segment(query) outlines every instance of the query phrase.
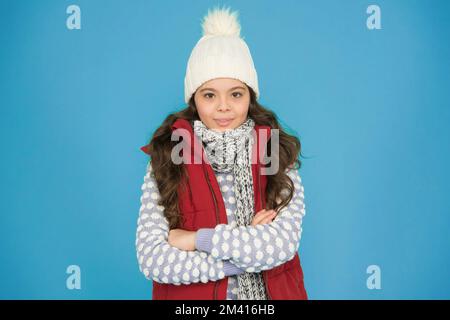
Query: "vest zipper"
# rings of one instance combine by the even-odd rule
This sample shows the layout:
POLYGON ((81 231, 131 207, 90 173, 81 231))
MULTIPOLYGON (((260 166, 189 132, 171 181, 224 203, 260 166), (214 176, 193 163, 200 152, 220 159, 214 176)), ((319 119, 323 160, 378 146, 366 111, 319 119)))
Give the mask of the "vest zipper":
MULTIPOLYGON (((262 189, 260 181, 260 171, 259 173, 257 169, 257 171, 258 183, 260 193, 259 198, 260 198, 260 202, 261 210, 263 209, 262 197, 263 193, 262 194, 262 189)), ((268 298, 268 300, 270 300, 272 299, 270 294, 269 291, 267 283, 267 276, 266 272, 268 271, 263 271, 263 277, 265 285, 266 291, 268 298)), ((256 168, 259 169, 261 168, 259 167, 256 168)))
MULTIPOLYGON (((213 197, 215 208, 216 222, 218 225, 220 219, 219 218, 217 202, 214 192, 210 183, 209 176, 206 169, 204 165, 202 165, 208 185, 213 197)), ((214 288, 214 300, 217 300, 217 293, 218 281, 215 281, 214 288)))

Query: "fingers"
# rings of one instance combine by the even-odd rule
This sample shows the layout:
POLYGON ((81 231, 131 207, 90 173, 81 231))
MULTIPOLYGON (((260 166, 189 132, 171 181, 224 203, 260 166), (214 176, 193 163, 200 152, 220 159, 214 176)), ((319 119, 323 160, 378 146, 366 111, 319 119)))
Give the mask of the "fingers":
POLYGON ((274 210, 267 210, 263 209, 256 214, 253 219, 251 225, 263 224, 271 222, 272 220, 276 215, 276 211, 274 210))
POLYGON ((265 218, 260 222, 260 224, 264 224, 272 222, 272 221, 276 215, 276 212, 275 211, 271 211, 271 213, 265 218))
POLYGON ((260 211, 254 216, 254 217, 252 221, 251 225, 255 225, 258 224, 265 218, 270 214, 270 211, 264 209, 260 211))

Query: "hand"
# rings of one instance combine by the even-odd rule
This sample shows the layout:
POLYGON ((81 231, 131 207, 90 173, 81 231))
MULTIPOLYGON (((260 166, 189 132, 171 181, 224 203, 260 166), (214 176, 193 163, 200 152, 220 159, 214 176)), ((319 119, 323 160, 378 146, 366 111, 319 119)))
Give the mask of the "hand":
POLYGON ((196 233, 198 232, 193 231, 189 231, 181 229, 173 229, 169 231, 168 239, 168 243, 172 246, 173 246, 181 250, 189 251, 193 251, 197 248, 195 248, 196 233))
POLYGON ((268 210, 264 209, 255 214, 251 223, 252 226, 254 226, 258 224, 264 224, 272 222, 272 220, 276 217, 277 213, 275 210, 268 210))

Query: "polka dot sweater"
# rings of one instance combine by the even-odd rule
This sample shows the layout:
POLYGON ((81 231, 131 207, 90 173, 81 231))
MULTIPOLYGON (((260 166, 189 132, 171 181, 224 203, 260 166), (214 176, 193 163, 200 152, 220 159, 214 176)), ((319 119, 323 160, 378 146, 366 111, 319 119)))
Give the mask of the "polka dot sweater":
POLYGON ((162 283, 168 283, 179 285, 201 282, 216 281, 228 276, 227 299, 237 300, 237 275, 243 272, 258 272, 271 269, 292 259, 298 250, 302 229, 302 219, 305 215, 304 190, 298 171, 293 169, 286 171, 294 183, 295 191, 293 197, 287 207, 283 208, 271 223, 253 226, 237 226, 235 221, 236 203, 233 184, 234 180, 233 174, 215 172, 225 204, 228 224, 219 224, 214 228, 201 228, 196 232, 196 251, 184 251, 172 246, 168 242, 169 225, 167 220, 164 216, 164 207, 157 204, 160 197, 156 183, 152 175, 152 167, 148 164, 142 187, 141 206, 137 224, 136 241, 137 258, 140 270, 147 279, 162 283))

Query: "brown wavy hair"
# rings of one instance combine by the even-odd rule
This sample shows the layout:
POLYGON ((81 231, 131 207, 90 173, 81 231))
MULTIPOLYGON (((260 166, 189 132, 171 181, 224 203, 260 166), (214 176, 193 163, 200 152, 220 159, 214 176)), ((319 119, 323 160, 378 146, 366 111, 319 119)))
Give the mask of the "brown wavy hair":
MULTIPOLYGON (((168 219, 170 229, 176 228, 180 227, 181 219, 178 204, 178 188, 186 174, 184 164, 175 164, 171 159, 172 148, 179 142, 171 140, 172 131, 171 126, 179 118, 185 119, 189 121, 196 120, 200 120, 197 112, 193 94, 186 108, 174 113, 169 114, 163 122, 161 126, 155 131, 150 141, 148 149, 154 178, 156 182, 161 196, 158 204, 164 207, 164 215, 168 219)), ((266 199, 266 209, 275 209, 277 212, 287 205, 293 197, 294 187, 293 182, 285 172, 290 166, 298 170, 301 166, 301 162, 298 158, 301 154, 301 145, 300 141, 296 136, 286 133, 281 126, 275 113, 259 104, 256 100, 256 96, 251 87, 247 86, 250 93, 250 100, 248 116, 254 120, 255 124, 266 125, 273 129, 279 129, 279 168, 276 174, 267 176, 266 199)), ((268 139, 265 157, 269 156, 267 152, 270 148, 271 139, 268 139)), ((269 155, 275 157, 278 155, 269 155)), ((269 166, 269 163, 264 166, 269 166)))

